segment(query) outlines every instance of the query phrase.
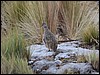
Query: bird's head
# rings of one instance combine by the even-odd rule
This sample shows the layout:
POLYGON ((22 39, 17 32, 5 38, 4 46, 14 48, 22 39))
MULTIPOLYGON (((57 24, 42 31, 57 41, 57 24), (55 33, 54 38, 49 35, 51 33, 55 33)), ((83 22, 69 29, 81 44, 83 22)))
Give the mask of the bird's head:
POLYGON ((48 27, 44 21, 42 24, 42 27, 46 29, 47 27, 48 29, 48 27))

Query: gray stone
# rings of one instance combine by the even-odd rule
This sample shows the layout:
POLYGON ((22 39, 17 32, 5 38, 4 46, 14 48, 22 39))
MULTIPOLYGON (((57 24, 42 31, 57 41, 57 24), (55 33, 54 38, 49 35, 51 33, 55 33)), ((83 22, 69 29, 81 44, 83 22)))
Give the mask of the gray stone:
POLYGON ((56 53, 52 51, 48 51, 48 49, 43 45, 32 45, 29 47, 28 48, 30 49, 31 57, 31 61, 27 62, 30 64, 31 64, 31 66, 34 72, 36 72, 38 74, 97 74, 99 73, 94 70, 93 69, 91 65, 92 64, 86 63, 77 63, 76 58, 77 55, 84 55, 82 54, 86 55, 92 53, 94 53, 95 51, 96 55, 99 55, 99 50, 95 50, 83 49, 85 48, 78 47, 80 43, 79 41, 73 41, 71 42, 67 42, 59 44, 58 43, 57 53, 56 53))

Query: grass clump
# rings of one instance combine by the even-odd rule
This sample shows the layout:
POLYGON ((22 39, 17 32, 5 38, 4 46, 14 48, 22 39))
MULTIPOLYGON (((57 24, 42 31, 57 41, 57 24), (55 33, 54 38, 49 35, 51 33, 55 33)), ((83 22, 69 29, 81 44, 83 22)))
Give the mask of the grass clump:
POLYGON ((77 63, 83 63, 87 62, 87 61, 84 55, 78 55, 77 58, 77 63))
POLYGON ((15 57, 19 56, 17 57, 21 58, 24 58, 25 56, 26 54, 27 56, 26 44, 25 40, 22 34, 20 32, 19 34, 19 30, 18 32, 16 28, 14 28, 14 29, 10 31, 10 32, 6 38, 7 39, 4 39, 1 46, 2 52, 6 57, 8 57, 14 54, 15 57))
POLYGON ((99 54, 98 54, 94 51, 85 56, 87 61, 90 63, 91 63, 92 67, 96 70, 99 71, 99 54))
POLYGON ((65 72, 64 74, 80 74, 80 72, 76 69, 68 68, 65 72))
POLYGON ((13 54, 8 60, 7 57, 4 56, 4 55, 2 55, 1 60, 1 74, 33 74, 33 73, 32 69, 28 66, 27 65, 27 61, 17 57, 17 59, 13 54))
POLYGON ((99 45, 99 31, 96 25, 90 25, 85 28, 84 29, 82 33, 82 39, 85 43, 90 44, 95 44, 99 45))
POLYGON ((27 63, 27 59, 28 59, 30 54, 29 51, 26 50, 26 46, 27 46, 26 42, 21 32, 20 34, 17 28, 12 29, 14 30, 9 31, 9 33, 5 39, 3 38, 2 37, 1 50, 1 73, 4 74, 32 74, 33 73, 31 69, 30 70, 27 63))
POLYGON ((70 38, 75 39, 79 39, 81 35, 80 35, 84 27, 86 27, 91 24, 92 24, 96 23, 94 24, 98 25, 99 21, 98 19, 100 19, 95 17, 100 16, 99 15, 98 12, 99 7, 98 9, 98 6, 96 2, 86 1, 64 1, 62 2, 61 3, 63 7, 62 8, 62 14, 64 15, 64 19, 66 24, 68 34, 70 38), (98 21, 95 21, 95 18, 97 19, 96 20, 98 21))

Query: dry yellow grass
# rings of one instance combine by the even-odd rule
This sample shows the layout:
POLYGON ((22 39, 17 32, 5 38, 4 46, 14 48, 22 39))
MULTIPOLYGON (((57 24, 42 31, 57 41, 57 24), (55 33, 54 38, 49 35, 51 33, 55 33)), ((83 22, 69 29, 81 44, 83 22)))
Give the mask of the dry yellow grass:
POLYGON ((85 56, 86 60, 90 63, 91 63, 92 67, 96 70, 99 71, 99 53, 98 55, 95 51, 85 56))
POLYGON ((98 9, 99 9, 97 4, 94 0, 93 2, 89 1, 53 1, 55 2, 49 1, 20 1, 22 2, 16 1, 11 2, 9 1, 5 2, 5 0, 2 5, 2 13, 1 18, 3 22, 2 28, 4 28, 8 31, 6 32, 10 31, 8 29, 14 26, 18 26, 20 28, 27 38, 25 39, 29 39, 32 42, 42 42, 42 38, 43 30, 41 27, 41 25, 43 21, 47 22, 48 25, 51 31, 55 34, 56 32, 56 27, 59 22, 59 21, 63 20, 65 22, 65 26, 67 31, 67 36, 68 34, 70 38, 77 39, 77 38, 79 39, 81 35, 79 34, 82 32, 83 28, 91 24, 94 24, 94 22, 97 26, 99 23, 99 17, 96 21, 95 19, 97 15, 98 17, 98 9), (59 20, 58 18, 59 14, 59 11, 63 17, 59 20), (4 19, 3 19, 5 15, 6 19, 4 19), (6 20, 7 23, 5 23, 5 20, 6 20))

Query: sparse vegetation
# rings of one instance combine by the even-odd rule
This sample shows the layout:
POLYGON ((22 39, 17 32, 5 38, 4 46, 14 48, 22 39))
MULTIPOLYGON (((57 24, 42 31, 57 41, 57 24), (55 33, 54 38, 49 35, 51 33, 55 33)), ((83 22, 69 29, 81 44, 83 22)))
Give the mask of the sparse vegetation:
POLYGON ((79 63, 83 63, 87 62, 87 61, 84 55, 78 55, 77 58, 77 62, 79 63))
POLYGON ((73 68, 69 68, 66 72, 65 70, 65 74, 79 74, 81 73, 77 70, 71 69, 73 68))
POLYGON ((93 52, 85 56, 86 60, 90 63, 91 63, 91 64, 95 70, 99 71, 99 54, 97 54, 97 53, 93 51, 93 52))

